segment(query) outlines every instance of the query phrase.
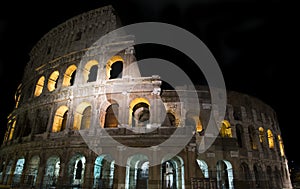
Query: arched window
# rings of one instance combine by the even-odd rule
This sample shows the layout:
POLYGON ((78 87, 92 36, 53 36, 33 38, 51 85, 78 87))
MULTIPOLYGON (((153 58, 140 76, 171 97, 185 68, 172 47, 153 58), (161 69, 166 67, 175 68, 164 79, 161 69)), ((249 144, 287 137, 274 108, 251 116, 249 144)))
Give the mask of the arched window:
POLYGON ((79 105, 76 109, 74 116, 73 129, 76 130, 82 129, 86 129, 90 127, 92 114, 91 104, 87 102, 83 102, 79 104, 79 105))
POLYGON ((207 163, 203 160, 200 160, 198 159, 196 160, 198 165, 201 170, 204 177, 205 178, 209 178, 209 174, 208 167, 207 163))
POLYGON ((186 117, 185 124, 186 126, 190 126, 194 127, 197 132, 199 132, 203 131, 203 127, 199 117, 198 115, 195 115, 195 113, 189 112, 187 112, 186 117))
POLYGON ((81 185, 84 181, 84 177, 85 167, 86 159, 83 155, 77 154, 78 155, 73 156, 70 161, 68 165, 68 174, 70 177, 69 179, 71 187, 72 186, 77 186, 81 185))
POLYGON ((10 128, 9 135, 9 136, 8 140, 12 140, 13 138, 14 132, 15 130, 16 120, 14 120, 10 128))
POLYGON ((278 135, 278 139, 280 151, 281 156, 284 156, 285 155, 284 151, 284 147, 282 139, 280 135, 278 135))
POLYGON ((119 106, 117 103, 113 103, 107 108, 105 116, 105 120, 104 127, 107 128, 114 128, 118 126, 119 122, 118 122, 119 106))
POLYGON ((74 84, 74 80, 76 73, 77 67, 74 65, 70 65, 66 70, 65 72, 62 86, 72 86, 74 84))
POLYGON ((147 156, 140 154, 136 154, 134 155, 129 157, 127 161, 126 172, 125 188, 127 189, 136 188, 143 188, 148 185, 148 179, 149 165, 149 161, 147 156))
POLYGON ((219 160, 217 163, 217 179, 219 188, 224 188, 233 189, 233 170, 232 166, 230 162, 225 160, 219 160))
POLYGON ((253 168, 254 169, 255 183, 255 188, 263 188, 263 175, 264 177, 262 169, 259 165, 255 164, 253 168))
POLYGON ((236 127, 236 133, 238 145, 240 148, 243 148, 243 136, 244 138, 243 134, 243 130, 242 125, 237 124, 236 127))
POLYGON ((23 171, 25 162, 25 158, 20 158, 19 160, 18 158, 16 165, 13 176, 13 183, 15 184, 19 184, 21 180, 21 178, 23 171))
POLYGON ((275 170, 273 174, 274 174, 274 179, 276 180, 275 184, 276 182, 276 186, 273 188, 283 188, 283 187, 282 172, 276 167, 278 166, 275 166, 275 170))
POLYGON ((150 120, 150 103, 144 98, 135 98, 130 104, 129 124, 133 126, 131 127, 137 127, 146 126, 146 124, 148 124, 150 120))
POLYGON ((243 162, 240 166, 241 182, 243 182, 243 183, 244 188, 250 188, 250 185, 249 185, 251 181, 251 176, 249 168, 247 164, 243 162))
POLYGON ((106 67, 106 79, 111 79, 122 78, 123 65, 124 59, 123 61, 122 57, 118 56, 115 56, 113 57, 107 62, 106 67))
POLYGON ((136 127, 145 126, 146 126, 147 123, 149 123, 150 116, 149 105, 146 103, 145 103, 142 102, 137 104, 133 107, 133 111, 132 116, 134 119, 133 123, 132 121, 132 126, 136 127))
POLYGON ((259 140, 262 145, 265 143, 265 135, 264 128, 263 127, 259 127, 259 140))
POLYGON ((57 87, 57 81, 59 76, 59 72, 57 71, 53 71, 48 80, 48 89, 50 92, 55 90, 57 87))
POLYGON ((93 82, 97 80, 98 66, 98 61, 94 60, 90 60, 92 61, 88 61, 85 66, 83 72, 84 81, 87 82, 93 82))
POLYGON ((255 130, 253 126, 249 126, 248 129, 249 138, 251 147, 253 150, 257 150, 257 145, 256 136, 257 138, 255 130))
POLYGON ((40 96, 40 95, 42 92, 44 85, 45 77, 43 76, 41 76, 37 82, 35 89, 34 96, 40 96))
POLYGON ((268 140, 268 144, 270 149, 274 149, 274 139, 272 131, 269 129, 267 131, 268 140))
POLYGON ((50 187, 56 186, 57 181, 59 176, 60 168, 60 158, 56 156, 52 156, 48 158, 46 164, 45 172, 43 180, 43 187, 41 188, 46 188, 50 186, 52 186, 50 187))
POLYGON ((166 117, 162 125, 163 126, 177 126, 176 123, 176 119, 174 115, 175 114, 173 114, 170 112, 169 111, 166 115, 166 117))
POLYGON ((94 188, 111 188, 113 187, 114 171, 114 165, 115 161, 113 160, 112 159, 110 155, 108 155, 104 154, 97 157, 95 161, 94 172, 94 188))
POLYGON ((30 160, 27 166, 25 175, 24 182, 25 183, 30 186, 35 186, 36 180, 38 173, 38 171, 40 160, 39 156, 33 156, 30 160))
POLYGON ((232 131, 230 123, 226 120, 223 120, 221 124, 222 124, 220 132, 221 136, 221 137, 226 138, 231 138, 232 136, 232 131))
POLYGON ((16 93, 15 94, 15 101, 16 103, 15 108, 19 108, 18 107, 21 97, 22 94, 21 91, 22 84, 20 84, 17 89, 16 93))
POLYGON ((58 108, 55 114, 52 128, 52 132, 58 132, 62 131, 66 128, 66 124, 68 112, 68 108, 66 106, 62 106, 58 108))
POLYGON ((3 183, 1 184, 7 184, 8 180, 11 175, 12 171, 13 161, 14 160, 10 159, 6 167, 5 174, 3 178, 3 183))
POLYGON ((164 157, 161 164, 161 172, 162 188, 181 188, 185 185, 184 178, 184 163, 183 159, 179 156, 175 156, 172 158, 167 160, 166 161, 164 157))

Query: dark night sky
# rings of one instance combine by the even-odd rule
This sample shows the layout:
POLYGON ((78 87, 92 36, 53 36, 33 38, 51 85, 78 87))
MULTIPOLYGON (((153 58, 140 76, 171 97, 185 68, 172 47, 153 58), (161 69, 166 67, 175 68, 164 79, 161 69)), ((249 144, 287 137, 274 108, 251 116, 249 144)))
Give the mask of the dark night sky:
POLYGON ((226 85, 228 89, 246 93, 259 98, 274 108, 277 113, 282 133, 288 159, 300 162, 300 156, 295 154, 293 149, 296 145, 299 127, 297 120, 297 94, 296 89, 299 85, 296 81, 296 62, 294 58, 296 50, 292 50, 291 45, 294 41, 293 29, 290 25, 293 11, 286 11, 288 7, 278 0, 263 0, 259 1, 247 0, 160 0, 144 1, 138 0, 118 1, 73 0, 75 1, 45 1, 20 3, 9 1, 0 6, 0 44, 1 48, 0 65, 0 108, 0 116, 1 140, 6 128, 6 117, 13 110, 14 102, 14 94, 18 85, 21 81, 24 67, 28 60, 28 53, 35 43, 47 32, 52 28, 72 17, 89 10, 105 5, 112 4, 121 18, 123 25, 139 22, 148 21, 167 22, 184 28, 196 35, 205 43, 215 57, 220 66, 224 76, 226 85))

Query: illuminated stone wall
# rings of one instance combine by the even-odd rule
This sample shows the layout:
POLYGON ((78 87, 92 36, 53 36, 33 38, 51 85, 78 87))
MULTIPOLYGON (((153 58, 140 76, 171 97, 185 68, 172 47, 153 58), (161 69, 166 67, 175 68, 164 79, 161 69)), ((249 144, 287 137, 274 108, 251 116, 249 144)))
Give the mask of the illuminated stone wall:
MULTIPOLYGON (((180 101, 176 92, 171 90, 162 90, 160 76, 141 77, 135 64, 134 49, 130 47, 123 50, 118 50, 125 44, 132 44, 133 40, 132 36, 126 36, 108 44, 106 52, 113 55, 106 61, 102 46, 93 46, 94 53, 82 58, 96 40, 108 32, 118 28, 120 24, 111 5, 74 17, 53 29, 42 38, 30 52, 31 57, 24 72, 23 80, 16 93, 16 106, 8 118, 8 129, 0 151, 0 184, 8 185, 12 184, 16 187, 25 188, 33 185, 37 188, 46 188, 54 185, 60 188, 80 185, 84 188, 95 188, 101 185, 110 188, 143 188, 146 184, 150 188, 165 188, 169 185, 179 188, 194 188, 198 184, 210 184, 212 188, 252 188, 291 188, 287 163, 279 126, 274 110, 259 99, 238 92, 228 91, 228 102, 225 118, 221 125, 220 134, 206 152, 199 153, 202 147, 200 141, 208 142, 211 138, 205 135, 208 122, 211 112, 210 94, 206 87, 200 86, 197 89, 200 105, 200 115, 195 115, 191 112, 187 112, 187 106, 193 105, 180 101), (94 153, 87 145, 78 131, 85 131, 93 137, 97 135, 97 128, 103 128, 116 139, 126 145, 143 147, 160 145, 176 128, 184 132, 187 124, 192 124, 196 131, 192 139, 178 154, 168 161, 162 161, 166 157, 161 157, 162 164, 151 167, 152 159, 143 154, 121 157, 130 165, 136 165, 136 169, 115 165, 117 154, 94 153), (142 117, 152 126, 159 126, 150 134, 135 133, 127 128, 137 127, 143 129, 147 125, 134 117, 142 117), (158 99, 162 99, 164 112, 155 107, 158 99), (168 115, 166 121, 159 125, 164 113, 168 115), (114 66, 121 65, 121 72, 114 66)), ((159 153, 159 148, 153 148, 153 153, 159 153)))

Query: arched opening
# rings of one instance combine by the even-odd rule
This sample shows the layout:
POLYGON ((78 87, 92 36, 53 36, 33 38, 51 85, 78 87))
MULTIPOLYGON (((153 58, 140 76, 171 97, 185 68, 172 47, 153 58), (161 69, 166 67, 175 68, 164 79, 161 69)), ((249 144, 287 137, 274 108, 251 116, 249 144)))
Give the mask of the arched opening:
POLYGON ((243 133, 243 129, 241 125, 237 124, 236 127, 236 133, 238 145, 240 148, 243 148, 243 137, 244 139, 243 133))
POLYGON ((268 188, 274 188, 273 183, 273 179, 272 170, 270 166, 267 166, 267 177, 269 178, 268 181, 268 188))
POLYGON ((118 127, 119 122, 118 122, 119 106, 118 104, 114 102, 115 103, 113 103, 108 107, 106 111, 105 118, 104 128, 113 128, 118 127))
POLYGON ((13 176, 12 183, 14 186, 18 186, 20 184, 21 178, 23 171, 25 162, 25 158, 21 157, 23 158, 19 158, 16 163, 16 165, 13 176))
POLYGON ((57 71, 53 71, 48 80, 48 89, 50 92, 55 90, 57 87, 57 81, 59 76, 59 72, 57 71))
POLYGON ((176 119, 174 115, 175 114, 173 114, 170 112, 169 111, 166 115, 166 117, 162 125, 162 126, 173 127, 177 126, 176 123, 176 119))
POLYGON ((55 114, 52 128, 52 132, 58 132, 63 131, 66 127, 67 118, 68 114, 68 108, 65 106, 60 106, 57 110, 55 114))
POLYGON ((3 170, 5 166, 5 161, 2 161, 1 159, 0 164, 0 181, 1 181, 3 173, 3 170))
POLYGON ((4 161, 0 161, 0 183, 2 180, 3 176, 3 172, 6 162, 4 161))
POLYGON ((269 129, 267 131, 268 141, 268 145, 270 149, 274 149, 274 139, 272 131, 269 129))
POLYGON ((277 181, 275 182, 276 184, 275 188, 283 188, 283 184, 282 175, 281 171, 279 170, 277 166, 275 166, 274 175, 274 179, 277 181))
POLYGON ((262 168, 256 164, 254 164, 253 171, 254 169, 255 183, 255 188, 260 188, 264 187, 263 182, 263 175, 262 168))
POLYGON ((43 188, 47 188, 54 187, 56 186, 57 180, 59 176, 60 166, 60 158, 56 156, 52 156, 50 157, 49 157, 46 163, 45 172, 45 174, 43 180, 43 188))
POLYGON ((143 103, 139 103, 134 106, 133 109, 132 117, 134 118, 134 122, 133 120, 132 125, 134 127, 141 127, 146 126, 149 122, 150 116, 149 105, 145 103, 141 102, 143 103))
POLYGON ((81 186, 84 181, 84 175, 86 159, 83 155, 76 154, 78 155, 73 156, 70 161, 68 167, 68 175, 70 179, 69 178, 70 183, 69 184, 73 187, 81 187, 81 186))
POLYGON ((129 107, 130 111, 129 118, 129 124, 133 126, 131 127, 143 127, 147 125, 149 123, 150 119, 150 103, 144 98, 136 98, 131 102, 129 107))
POLYGON ((75 65, 70 65, 66 70, 64 76, 62 86, 66 87, 67 86, 71 86, 75 83, 74 82, 75 77, 77 68, 75 65))
POLYGON ((123 65, 124 59, 123 61, 122 57, 118 56, 115 56, 113 57, 107 62, 106 67, 106 77, 107 79, 111 79, 122 78, 123 65))
POLYGON ((11 175, 12 170, 13 160, 10 160, 6 167, 5 174, 3 180, 3 184, 7 184, 9 176, 11 175))
POLYGON ((240 176, 241 184, 241 188, 251 188, 250 185, 251 181, 251 177, 249 168, 247 164, 243 162, 240 166, 240 176))
POLYGON ((232 131, 231 126, 229 122, 230 121, 224 120, 223 120, 221 124, 222 124, 221 127, 220 133, 221 137, 226 138, 232 138, 232 131))
POLYGON ((115 162, 110 155, 101 155, 96 158, 94 168, 94 188, 113 188, 114 170, 114 162, 115 162))
POLYGON ((204 177, 205 178, 209 178, 209 174, 208 167, 207 163, 203 160, 200 160, 198 159, 196 160, 198 165, 201 170, 204 177))
POLYGON ((141 154, 137 154, 128 158, 127 163, 126 169, 126 173, 125 188, 128 189, 146 189, 148 188, 149 168, 149 161, 147 156, 141 154))
POLYGON ((15 119, 11 125, 9 133, 9 136, 8 140, 12 140, 13 138, 14 133, 16 124, 16 120, 15 119))
POLYGON ((248 129, 249 138, 251 147, 253 150, 257 150, 258 147, 257 146, 256 140, 257 134, 256 136, 255 128, 253 126, 249 126, 248 129))
POLYGON ((259 127, 259 140, 262 146, 263 147, 264 147, 265 141, 265 135, 264 128, 263 127, 259 127))
POLYGON ((41 95, 42 91, 44 86, 45 78, 44 76, 41 76, 37 82, 36 85, 35 89, 34 96, 36 96, 36 97, 41 95))
POLYGON ((282 139, 280 135, 278 135, 278 139, 280 152, 281 156, 285 156, 284 149, 284 147, 282 139))
POLYGON ((94 60, 90 60, 92 61, 88 61, 85 66, 83 72, 84 81, 87 82, 93 82, 97 80, 98 68, 98 61, 94 60))
POLYGON ((16 103, 15 108, 19 108, 18 107, 22 94, 22 84, 20 84, 17 89, 16 93, 15 94, 15 101, 16 103))
POLYGON ((40 160, 39 156, 33 156, 30 160, 27 166, 27 167, 24 180, 24 184, 28 186, 32 186, 31 187, 35 186, 36 180, 38 174, 38 170, 40 162, 40 160))
POLYGON ((219 160, 217 163, 217 179, 218 187, 221 188, 233 189, 233 171, 232 166, 230 162, 225 160, 219 160))
POLYGON ((87 102, 81 102, 76 109, 75 114, 74 112, 74 116, 73 129, 75 130, 79 130, 86 129, 90 128, 92 113, 92 111, 91 104, 87 102))
POLYGON ((161 174, 162 182, 162 189, 183 189, 184 187, 184 164, 182 158, 178 156, 176 156, 168 160, 163 160, 161 166, 161 170, 162 176, 161 174))
POLYGON ((190 126, 194 128, 195 128, 196 132, 201 133, 203 132, 203 127, 201 122, 199 116, 194 113, 188 112, 186 115, 185 124, 186 126, 190 126))

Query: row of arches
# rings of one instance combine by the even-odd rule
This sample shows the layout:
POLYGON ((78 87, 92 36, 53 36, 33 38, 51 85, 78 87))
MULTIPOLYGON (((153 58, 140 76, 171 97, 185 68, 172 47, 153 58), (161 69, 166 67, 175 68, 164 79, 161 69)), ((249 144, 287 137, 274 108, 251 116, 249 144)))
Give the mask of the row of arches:
POLYGON ((277 166, 272 166, 268 165, 263 167, 258 163, 254 163, 252 168, 247 162, 242 162, 240 165, 239 169, 240 177, 240 181, 243 182, 243 187, 248 188, 283 188, 285 184, 283 180, 289 180, 289 178, 288 171, 282 165, 281 167, 277 166))
MULTIPOLYGON (((60 186, 59 177, 63 176, 68 181, 64 185, 75 187, 80 187, 85 183, 90 181, 87 177, 87 160, 85 156, 80 153, 73 155, 67 163, 65 173, 63 173, 63 169, 61 169, 62 161, 60 157, 55 155, 48 157, 45 164, 41 164, 41 160, 39 156, 35 155, 29 161, 22 157, 19 158, 15 161, 10 159, 6 166, 6 162, 2 162, 5 168, 1 170, 0 180, 2 184, 11 184, 17 187, 24 186, 39 187, 43 188, 58 187, 60 186), (37 183, 40 176, 41 183, 37 183)), ((135 154, 127 158, 127 164, 125 168, 124 177, 125 189, 135 189, 148 188, 149 172, 150 170, 148 157, 142 154, 135 154)), ((110 154, 101 154, 95 158, 92 164, 92 184, 91 182, 92 188, 113 188, 114 183, 114 179, 118 179, 115 175, 115 169, 116 167, 115 162, 110 154)), ((167 160, 163 158, 160 170, 161 174, 160 178, 162 181, 162 188, 184 188, 185 183, 184 176, 184 164, 183 160, 180 156, 176 156, 167 160)))
MULTIPOLYGON (((131 123, 133 127, 136 126, 146 125, 149 121, 149 104, 148 100, 144 99, 141 102, 140 98, 139 100, 134 100, 129 104, 133 107, 130 109, 131 113, 129 119, 129 123, 131 123)), ((90 128, 92 116, 92 107, 91 103, 87 102, 81 102, 77 107, 74 113, 73 128, 75 130, 87 129, 90 128)), ((119 112, 119 104, 115 101, 110 101, 105 111, 104 121, 101 125, 101 127, 108 128, 116 128, 119 124, 118 118, 119 112)), ((55 113, 52 129, 52 132, 58 132, 64 130, 66 126, 68 115, 68 107, 64 105, 58 108, 55 113)))
MULTIPOLYGON (((246 128, 239 124, 236 124, 234 128, 228 120, 223 120, 221 124, 222 124, 220 131, 220 136, 224 138, 233 138, 233 127, 235 130, 238 146, 242 148, 248 147, 248 143, 252 150, 258 150, 258 144, 261 144, 263 150, 266 148, 272 149, 276 148, 282 157, 284 154, 284 145, 280 134, 274 135, 271 129, 267 129, 260 127, 257 129, 251 125, 246 128)), ((91 102, 81 102, 75 109, 69 117, 69 108, 65 105, 58 107, 54 115, 51 130, 53 132, 60 132, 67 128, 67 121, 71 116, 73 122, 69 126, 74 130, 78 130, 90 128, 94 111, 91 102)), ((150 114, 151 106, 149 102, 146 98, 136 98, 129 103, 129 110, 128 125, 135 127, 139 127, 147 125, 149 123, 151 114, 150 114)), ((107 128, 116 128, 119 124, 119 104, 115 100, 111 100, 103 104, 104 109, 99 116, 98 121, 100 121, 100 127, 107 128)), ((185 124, 194 125, 197 132, 201 133, 204 129, 199 116, 191 115, 187 112, 185 124)), ((170 126, 177 127, 180 120, 177 116, 179 116, 167 111, 166 118, 162 125, 165 126, 170 126)), ((11 120, 9 133, 7 135, 6 140, 12 140, 16 127, 16 118, 11 120)), ((30 134, 30 130, 26 133, 30 134)), ((25 128, 24 130, 29 129, 25 128)), ((45 131, 39 133, 46 132, 45 131)))
POLYGON ((271 129, 266 129, 262 127, 257 128, 256 130, 252 125, 247 128, 246 132, 242 125, 238 124, 236 126, 236 134, 238 145, 241 148, 245 148, 247 143, 250 144, 250 148, 253 150, 258 150, 258 144, 260 144, 263 151, 267 148, 273 150, 278 149, 280 156, 285 156, 283 143, 282 138, 280 134, 274 135, 271 129), (248 140, 245 134, 247 133, 248 135, 248 140))
MULTIPOLYGON (((101 70, 105 69, 105 74, 106 72, 105 79, 107 80, 111 79, 122 78, 123 65, 124 61, 122 57, 120 56, 113 56, 106 64, 104 68, 101 68, 99 62, 96 60, 91 60, 86 63, 81 70, 82 79, 81 77, 81 79, 83 83, 95 82, 97 79, 99 71, 97 70, 101 70)), ((34 96, 36 97, 41 95, 45 87, 47 87, 48 91, 51 92, 55 90, 58 86, 58 82, 59 80, 60 74, 59 70, 54 70, 49 76, 47 80, 45 76, 40 76, 36 83, 34 92, 34 96)), ((78 69, 78 67, 74 64, 72 64, 67 67, 62 77, 62 81, 61 86, 64 87, 72 86, 74 84, 75 80, 76 73, 78 69)))
MULTIPOLYGON (((150 123, 150 102, 145 98, 136 98, 131 101, 129 105, 129 110, 128 125, 131 125, 133 127, 141 127, 145 126, 150 123)), ((73 129, 76 130, 88 129, 91 125, 93 111, 91 103, 87 102, 81 102, 76 108, 74 112, 73 129)), ((99 118, 100 122, 100 126, 104 128, 114 128, 118 127, 119 123, 119 105, 115 100, 111 100, 103 107, 107 108, 99 118)), ((63 106, 58 107, 55 112, 52 127, 52 132, 59 132, 64 130, 67 126, 67 121, 69 112, 69 108, 65 105, 61 105, 63 106)), ((164 121, 162 124, 164 126, 177 126, 175 122, 175 115, 170 112, 168 112, 164 121)))

